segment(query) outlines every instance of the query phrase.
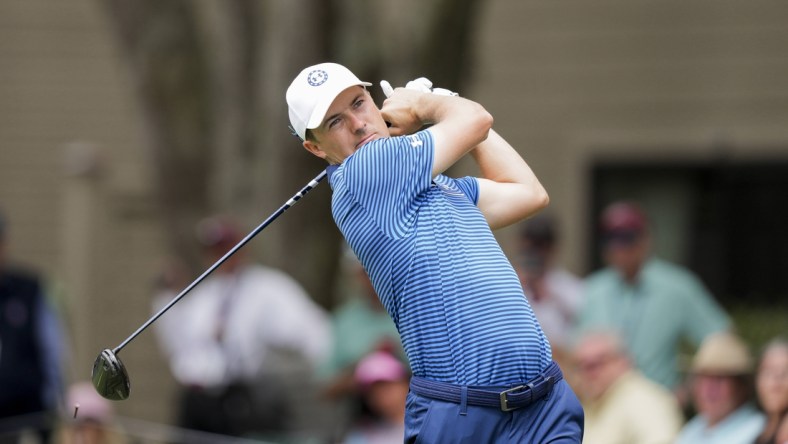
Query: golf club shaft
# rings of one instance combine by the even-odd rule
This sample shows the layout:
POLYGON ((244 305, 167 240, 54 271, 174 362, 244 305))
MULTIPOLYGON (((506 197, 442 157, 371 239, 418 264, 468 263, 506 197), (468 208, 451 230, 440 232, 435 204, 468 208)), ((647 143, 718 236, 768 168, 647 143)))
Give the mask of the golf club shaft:
POLYGON ((294 195, 284 204, 259 225, 237 244, 176 296, 164 307, 147 321, 125 340, 113 350, 113 354, 117 354, 123 348, 131 341, 187 294, 206 277, 225 262, 225 261, 264 229, 268 225, 279 216, 292 206, 307 193, 319 184, 325 177, 328 171, 324 170, 313 179, 304 187, 294 195))

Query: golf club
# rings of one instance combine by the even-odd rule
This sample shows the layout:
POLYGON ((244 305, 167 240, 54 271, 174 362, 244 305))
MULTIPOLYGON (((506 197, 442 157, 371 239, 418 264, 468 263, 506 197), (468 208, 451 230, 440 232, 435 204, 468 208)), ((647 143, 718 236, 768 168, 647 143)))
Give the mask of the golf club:
POLYGON ((91 378, 96 391, 105 398, 112 400, 124 400, 128 398, 130 393, 130 380, 125 367, 117 356, 122 349, 188 293, 206 277, 216 269, 274 220, 292 206, 307 193, 319 184, 325 177, 328 171, 324 170, 293 196, 283 205, 271 215, 197 278, 118 346, 113 349, 104 349, 98 356, 93 365, 91 378))

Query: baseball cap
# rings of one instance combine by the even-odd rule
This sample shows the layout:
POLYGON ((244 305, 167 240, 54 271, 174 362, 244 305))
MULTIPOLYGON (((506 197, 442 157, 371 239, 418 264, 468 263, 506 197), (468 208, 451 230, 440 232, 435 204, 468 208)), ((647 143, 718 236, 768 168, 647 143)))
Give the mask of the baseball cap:
POLYGON ((521 237, 532 245, 543 248, 549 247, 556 242, 557 234, 555 219, 552 216, 545 213, 540 213, 526 220, 523 225, 521 233, 521 237))
POLYGON ((366 356, 360 360, 356 367, 354 375, 355 380, 361 387, 366 388, 376 382, 389 382, 400 381, 407 377, 407 372, 404 365, 396 358, 389 353, 384 351, 376 351, 366 356))
POLYGON ((212 248, 216 247, 226 249, 231 247, 242 239, 243 235, 238 226, 236 221, 226 216, 220 215, 216 215, 205 218, 196 225, 196 236, 199 243, 203 246, 208 248, 212 248))
POLYGON ((603 238, 606 243, 625 244, 630 244, 640 238, 640 236, 646 232, 648 223, 646 215, 639 205, 631 202, 616 202, 606 207, 601 216, 601 226, 603 238))
POLYGON ((691 366, 692 373, 701 374, 730 375, 730 376, 750 374, 753 370, 753 360, 747 346, 742 339, 732 333, 722 332, 709 335, 704 339, 694 357, 691 366))
POLYGON ((334 63, 321 63, 303 69, 290 85, 286 93, 286 100, 288 105, 289 119, 293 130, 303 141, 306 136, 306 130, 318 127, 324 118, 327 111, 334 99, 347 88, 354 86, 371 86, 371 83, 360 81, 347 67, 334 63))
POLYGON ((98 394, 91 383, 86 381, 81 381, 75 383, 69 387, 67 394, 67 404, 73 406, 78 406, 77 415, 77 419, 82 420, 90 420, 102 423, 106 423, 112 419, 114 415, 114 411, 110 402, 98 394))

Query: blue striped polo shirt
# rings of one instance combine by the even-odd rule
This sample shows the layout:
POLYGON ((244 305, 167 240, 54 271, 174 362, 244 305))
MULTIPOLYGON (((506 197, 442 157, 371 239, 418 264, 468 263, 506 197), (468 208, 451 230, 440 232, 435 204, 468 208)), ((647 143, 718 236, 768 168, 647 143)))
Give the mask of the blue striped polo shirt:
POLYGON ((332 189, 332 213, 338 227, 366 270, 380 299, 397 327, 414 376, 463 385, 501 385, 530 380, 551 362, 550 347, 525 297, 518 277, 493 235, 483 215, 477 207, 478 181, 471 177, 455 179, 442 175, 432 178, 434 147, 431 131, 424 130, 413 135, 380 139, 367 143, 337 167, 330 168, 329 179, 332 189))

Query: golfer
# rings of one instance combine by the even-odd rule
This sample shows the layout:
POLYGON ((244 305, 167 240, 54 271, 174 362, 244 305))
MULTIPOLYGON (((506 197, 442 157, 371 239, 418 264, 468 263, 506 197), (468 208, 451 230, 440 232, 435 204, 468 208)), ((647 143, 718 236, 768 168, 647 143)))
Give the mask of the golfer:
POLYGON ((550 346, 525 298, 518 278, 490 230, 516 223, 548 205, 548 195, 525 162, 509 144, 491 129, 493 119, 482 106, 464 98, 396 88, 378 109, 365 87, 370 85, 339 64, 325 63, 307 67, 293 81, 286 93, 291 126, 309 152, 327 161, 334 220, 367 272, 381 300, 399 330, 413 373, 406 405, 405 442, 436 443, 581 443, 583 411, 552 358, 550 346), (482 177, 449 178, 442 173, 468 153, 476 161, 482 177))

